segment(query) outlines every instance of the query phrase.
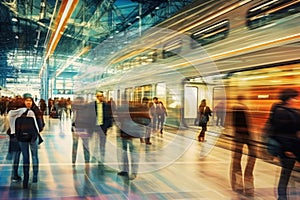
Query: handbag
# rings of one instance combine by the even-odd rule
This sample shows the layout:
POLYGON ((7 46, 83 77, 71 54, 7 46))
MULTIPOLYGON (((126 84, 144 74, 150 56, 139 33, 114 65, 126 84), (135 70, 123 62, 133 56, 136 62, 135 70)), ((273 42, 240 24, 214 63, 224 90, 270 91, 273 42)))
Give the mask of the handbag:
POLYGON ((199 120, 199 126, 201 126, 207 124, 208 118, 207 120, 207 116, 203 114, 201 114, 199 120))
POLYGON ((37 137, 38 132, 35 125, 34 118, 32 117, 27 117, 28 110, 26 110, 20 117, 16 118, 15 123, 15 129, 17 141, 24 142, 31 142, 32 140, 33 139, 37 137))
POLYGON ((274 131, 272 125, 270 121, 270 119, 268 119, 263 129, 264 134, 263 135, 263 139, 265 143, 267 151, 270 155, 275 156, 279 156, 281 151, 281 146, 279 142, 273 137, 274 133, 274 131))

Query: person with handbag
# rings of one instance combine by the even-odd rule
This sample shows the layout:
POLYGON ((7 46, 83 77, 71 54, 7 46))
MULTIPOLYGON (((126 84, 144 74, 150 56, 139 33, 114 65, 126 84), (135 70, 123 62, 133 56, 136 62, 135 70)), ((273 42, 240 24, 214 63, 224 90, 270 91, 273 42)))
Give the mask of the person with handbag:
POLYGON ((299 133, 300 129, 300 113, 298 108, 297 110, 297 106, 299 106, 298 101, 299 92, 294 89, 288 88, 282 90, 279 95, 280 102, 273 105, 271 109, 270 119, 270 123, 272 127, 272 133, 271 137, 279 144, 277 152, 280 159, 281 168, 281 172, 278 185, 278 200, 286 200, 288 196, 287 189, 290 177, 296 161, 300 162, 300 137, 299 133))
POLYGON ((11 124, 11 130, 15 131, 18 142, 20 147, 23 158, 23 175, 24 173, 23 182, 23 187, 24 189, 28 188, 29 177, 30 155, 29 151, 30 149, 32 159, 33 169, 33 175, 32 182, 35 183, 38 181, 38 170, 39 166, 38 151, 38 145, 43 142, 40 132, 43 130, 45 124, 43 118, 43 114, 35 104, 31 94, 25 93, 23 96, 24 102, 24 106, 16 110, 12 110, 9 115, 10 119, 15 118, 15 124, 11 124))
POLYGON ((199 126, 201 126, 201 130, 198 136, 198 141, 200 142, 204 142, 205 140, 205 133, 207 130, 207 124, 209 120, 209 116, 213 115, 212 114, 212 112, 209 106, 206 105, 206 99, 204 99, 201 101, 201 105, 200 103, 198 111, 199 122, 199 126))

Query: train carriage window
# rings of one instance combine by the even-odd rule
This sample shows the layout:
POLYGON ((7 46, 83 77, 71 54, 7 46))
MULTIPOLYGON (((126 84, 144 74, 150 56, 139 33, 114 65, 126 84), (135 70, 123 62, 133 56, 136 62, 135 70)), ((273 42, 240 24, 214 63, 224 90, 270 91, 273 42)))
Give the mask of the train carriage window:
POLYGON ((191 35, 191 38, 196 41, 198 43, 193 43, 191 43, 191 48, 194 48, 199 47, 198 44, 196 44, 199 43, 203 46, 206 45, 225 39, 228 35, 229 31, 229 20, 222 20, 224 21, 220 21, 209 26, 195 32, 191 35))
POLYGON ((143 97, 147 97, 150 98, 152 93, 152 85, 145 85, 141 86, 135 87, 134 92, 134 101, 137 102, 141 103, 141 101, 143 97))
POLYGON ((183 40, 179 39, 168 43, 163 46, 163 52, 162 50, 163 59, 165 59, 176 55, 179 54, 182 48, 182 41, 183 40))
POLYGON ((246 18, 247 22, 247 26, 249 29, 253 29, 261 27, 269 24, 274 22, 275 20, 283 18, 300 12, 300 2, 298 1, 284 0, 279 0, 277 1, 265 1, 265 2, 255 6, 248 10, 246 18))

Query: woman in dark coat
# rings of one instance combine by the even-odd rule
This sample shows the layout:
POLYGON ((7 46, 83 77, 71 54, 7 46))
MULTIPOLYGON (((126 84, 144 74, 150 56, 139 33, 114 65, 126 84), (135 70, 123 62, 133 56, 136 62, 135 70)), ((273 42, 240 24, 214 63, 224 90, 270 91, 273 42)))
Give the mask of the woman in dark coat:
POLYGON ((211 109, 206 105, 206 101, 204 98, 201 102, 201 104, 199 106, 199 110, 198 110, 200 122, 199 126, 201 126, 201 130, 199 135, 198 138, 199 142, 204 142, 205 140, 204 141, 205 135, 205 133, 207 129, 207 124, 209 120, 209 115, 210 117, 212 112, 211 109), (204 118, 205 120, 201 122, 201 119, 204 118))

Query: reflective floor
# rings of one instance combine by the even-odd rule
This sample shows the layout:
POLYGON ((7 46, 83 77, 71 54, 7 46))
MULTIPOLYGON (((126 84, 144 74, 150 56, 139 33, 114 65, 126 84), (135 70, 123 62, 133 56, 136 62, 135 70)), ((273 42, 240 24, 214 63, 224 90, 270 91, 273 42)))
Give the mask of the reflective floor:
MULTIPOLYGON (((194 139, 197 134, 198 129, 180 130, 167 129, 162 135, 158 133, 153 134, 151 139, 152 145, 146 145, 135 138, 134 143, 139 153, 139 163, 137 177, 133 180, 118 175, 119 169, 119 163, 117 150, 116 127, 108 131, 106 149, 105 166, 99 166, 98 162, 100 158, 99 149, 99 136, 95 133, 90 139, 89 148, 91 152, 91 163, 84 163, 83 148, 79 139, 77 163, 72 167, 72 135, 69 122, 46 118, 46 127, 42 134, 45 142, 40 145, 39 152, 40 165, 39 174, 39 179, 37 183, 30 183, 29 189, 23 189, 21 183, 11 183, 11 161, 6 159, 8 146, 8 138, 5 133, 6 126, 5 117, 1 117, 0 152, 0 199, 209 199, 213 200, 218 199, 251 199, 243 195, 233 192, 230 185, 229 174, 231 159, 231 152, 227 149, 216 146, 219 131, 207 132, 206 142, 200 143, 194 139)), ((255 192, 253 199, 276 199, 276 187, 281 169, 276 165, 257 159, 254 172, 255 192)), ((289 189, 290 199, 300 199, 300 183, 298 179, 299 175, 295 171, 290 181, 289 189)), ((20 165, 19 173, 22 177, 22 169, 20 165)), ((247 159, 243 155, 243 165, 247 159)))

